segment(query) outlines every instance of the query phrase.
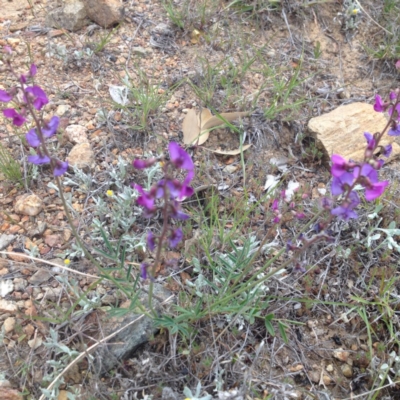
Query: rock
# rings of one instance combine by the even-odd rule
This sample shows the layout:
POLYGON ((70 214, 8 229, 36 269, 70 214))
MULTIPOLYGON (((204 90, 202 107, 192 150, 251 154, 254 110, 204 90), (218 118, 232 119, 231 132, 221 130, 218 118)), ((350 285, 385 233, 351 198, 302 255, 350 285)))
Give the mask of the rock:
POLYGON ((0 299, 0 313, 14 313, 18 311, 18 307, 16 303, 12 301, 8 301, 3 299, 0 299))
POLYGON ((60 29, 64 28, 70 31, 76 31, 88 25, 88 21, 85 7, 84 3, 80 0, 66 0, 65 5, 57 8, 48 12, 46 18, 46 26, 60 29))
POLYGON ((31 284, 34 285, 38 285, 48 280, 49 280, 52 275, 49 270, 43 269, 39 269, 33 276, 28 279, 31 284))
POLYGON ((65 130, 64 134, 66 139, 72 143, 74 144, 87 143, 89 142, 87 136, 86 132, 86 128, 80 125, 69 125, 65 130))
MULTIPOLYGON (((341 106, 326 114, 311 119, 308 124, 309 131, 316 136, 318 146, 324 150, 326 156, 330 158, 331 154, 338 154, 347 159, 352 159, 356 161, 362 161, 366 145, 366 141, 363 135, 366 132, 374 133, 382 131, 387 124, 387 120, 384 114, 375 112, 372 105, 358 102, 347 105, 341 106)), ((400 148, 399 144, 395 142, 395 137, 391 137, 385 134, 380 144, 385 145, 391 143, 393 147, 392 154, 387 161, 391 161, 399 157, 400 153, 400 148)))
POLYGON ((86 12, 88 17, 99 25, 104 28, 108 28, 118 24, 124 19, 124 8, 121 4, 119 0, 83 0, 86 8, 86 12))
POLYGON ((333 384, 332 383, 332 379, 327 375, 323 375, 323 383, 328 386, 329 385, 333 384))
POLYGON ((7 247, 10 243, 12 243, 16 236, 15 235, 11 235, 4 234, 0 235, 0 250, 2 250, 7 247))
POLYGON ((22 394, 16 390, 9 388, 2 388, 0 389, 1 393, 1 399, 4 400, 22 400, 23 398, 22 394))
POLYGON ((340 361, 345 362, 346 362, 349 356, 349 352, 347 351, 345 351, 341 348, 338 349, 333 352, 334 359, 335 358, 340 361))
POLYGON ((146 49, 140 46, 136 46, 138 47, 132 47, 131 52, 132 50, 132 53, 140 56, 145 57, 149 51, 149 50, 146 49))
POLYGON ((15 278, 13 281, 15 291, 19 291, 23 292, 27 286, 28 284, 27 280, 26 280, 22 278, 15 278))
POLYGON ((5 319, 4 322, 3 326, 6 334, 11 332, 14 330, 16 322, 16 319, 13 317, 9 317, 5 319))
POLYGON ((19 31, 24 29, 28 26, 28 22, 22 22, 18 23, 12 23, 9 29, 11 31, 9 32, 14 32, 19 31))
POLYGON ((351 367, 347 364, 343 364, 341 367, 342 372, 344 376, 348 378, 352 378, 353 376, 353 372, 351 367))
MULTIPOLYGON (((99 347, 95 354, 95 369, 101 374, 108 371, 128 357, 132 356, 133 352, 141 345, 147 342, 158 330, 155 326, 152 318, 138 314, 131 313, 123 317, 111 317, 105 314, 101 322, 101 330, 103 337, 107 336, 125 326, 127 327, 111 338, 110 342, 116 344, 110 344, 99 347)), ((162 312, 161 308, 157 299, 167 299, 172 294, 160 285, 154 284, 154 291, 153 306, 157 312, 162 312)), ((139 300, 143 304, 147 305, 148 299, 147 293, 143 293, 139 300)))
POLYGON ((14 286, 12 280, 8 279, 9 280, 1 280, 0 283, 0 296, 3 297, 12 292, 13 292, 14 288, 14 286))
POLYGON ((36 216, 42 211, 43 207, 43 203, 41 199, 36 195, 32 194, 33 195, 23 194, 17 201, 14 207, 14 209, 17 214, 21 214, 31 216, 36 216))
POLYGON ((94 153, 91 148, 89 143, 81 143, 75 145, 71 150, 67 158, 68 161, 71 166, 81 169, 90 168, 94 165, 94 153))
POLYGON ((62 104, 57 107, 55 114, 60 117, 64 116, 70 109, 71 107, 68 105, 62 104))
POLYGON ((41 236, 47 228, 47 226, 46 222, 40 221, 42 222, 38 222, 31 230, 30 229, 27 235, 29 238, 33 238, 35 236, 41 236))

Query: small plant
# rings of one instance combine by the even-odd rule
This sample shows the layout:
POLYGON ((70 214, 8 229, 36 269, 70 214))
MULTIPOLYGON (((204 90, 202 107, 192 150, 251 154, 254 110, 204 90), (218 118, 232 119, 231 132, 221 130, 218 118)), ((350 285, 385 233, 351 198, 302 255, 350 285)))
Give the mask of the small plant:
POLYGON ((5 177, 5 178, 11 182, 16 183, 20 185, 23 181, 23 176, 20 164, 11 155, 5 146, 0 142, 0 171, 5 177))

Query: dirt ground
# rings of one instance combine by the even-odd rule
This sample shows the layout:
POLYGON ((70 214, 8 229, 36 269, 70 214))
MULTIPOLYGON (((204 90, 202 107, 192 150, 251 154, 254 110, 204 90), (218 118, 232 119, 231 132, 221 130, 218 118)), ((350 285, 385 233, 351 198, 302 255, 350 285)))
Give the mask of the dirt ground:
MULTIPOLYGON (((13 46, 15 68, 23 72, 33 59, 38 68, 36 80, 48 94, 50 102, 45 108, 45 116, 57 114, 61 119, 60 145, 54 147, 58 157, 64 161, 73 146, 61 133, 70 124, 83 125, 95 154, 90 194, 67 182, 64 192, 69 193, 77 224, 83 233, 93 221, 94 195, 106 193, 105 172, 118 164, 118 156, 130 162, 145 153, 160 154, 171 140, 183 143, 182 122, 188 110, 206 106, 213 111, 252 111, 242 122, 250 148, 245 153, 246 179, 243 175, 239 156, 221 156, 200 148, 191 151, 197 170, 194 187, 215 185, 221 188, 220 199, 234 201, 242 195, 244 186, 256 199, 263 195, 266 178, 277 169, 269 163, 272 157, 289 159, 290 173, 286 179, 297 179, 315 201, 330 182, 328 165, 312 152, 314 142, 307 132, 307 120, 342 105, 357 101, 372 103, 375 93, 386 93, 399 82, 393 60, 378 60, 366 51, 366 46, 374 46, 385 35, 378 23, 383 6, 365 0, 357 29, 343 29, 342 2, 334 1, 302 7, 298 1, 283 1, 278 11, 266 6, 253 12, 226 11, 229 2, 211 2, 202 17, 189 12, 184 30, 173 26, 161 2, 153 0, 126 1, 126 18, 99 52, 92 52, 109 31, 88 27, 74 33, 45 27, 46 4, 41 1, 33 2, 0 0, 2 28, 0 46, 13 46), (109 87, 120 85, 127 72, 134 87, 155 88, 161 103, 151 111, 141 127, 144 112, 139 101, 122 110, 112 104, 109 87), (231 75, 253 57, 252 67, 237 76, 231 75), (233 87, 221 85, 221 76, 233 80, 233 87), (271 117, 263 112, 275 104, 278 110, 271 117), (298 70, 298 79, 290 92, 287 88, 298 70), (107 117, 100 122, 99 110, 107 117), (295 107, 296 99, 303 100, 295 107)), ((243 329, 223 329, 223 322, 199 322, 190 354, 179 352, 186 345, 164 330, 111 374, 101 377, 95 376, 86 360, 65 377, 58 399, 72 387, 80 391, 79 399, 112 399, 161 398, 161 387, 170 386, 182 398, 183 386, 195 388, 198 379, 210 394, 216 386, 216 363, 223 366, 224 391, 252 388, 243 396, 225 398, 266 399, 369 399, 372 386, 371 361, 384 362, 391 347, 381 348, 386 338, 383 326, 376 324, 376 342, 370 345, 367 329, 360 315, 330 303, 352 302, 355 296, 374 298, 377 288, 372 284, 368 286, 365 271, 381 265, 380 274, 388 279, 397 273, 388 267, 400 261, 394 252, 382 260, 339 259, 328 245, 309 255, 313 269, 306 277, 292 274, 271 280, 269 312, 279 319, 297 321, 288 328, 289 345, 281 337, 269 335, 263 324, 245 324, 243 329), (314 301, 301 303, 291 300, 306 296, 314 301)), ((36 285, 28 284, 38 269, 38 263, 4 256, 0 261, 2 279, 13 279, 15 289, 4 298, 18 303, 19 313, 3 312, 0 319, 15 318, 17 328, 6 337, 0 352, 0 373, 29 399, 38 399, 41 395, 40 387, 46 379, 44 361, 50 357, 47 347, 30 343, 39 336, 43 342, 51 329, 56 329, 61 340, 72 346, 79 342, 89 343, 89 333, 104 317, 101 311, 69 325, 51 323, 54 313, 46 299, 49 287, 58 290, 56 300, 58 313, 69 308, 71 292, 52 276, 36 285)), ((16 240, 4 250, 15 251, 37 247, 39 258, 56 262, 72 249, 73 238, 57 191, 48 185, 52 178, 50 171, 45 168, 28 188, 12 186, 2 175, 0 182, 0 233, 16 235, 16 240), (37 217, 20 217, 13 208, 17 198, 27 192, 40 196, 46 206, 37 217), (46 226, 39 235, 28 233, 40 226, 46 226)), ((234 150, 240 147, 238 135, 233 130, 219 129, 211 135, 204 147, 215 150, 234 150)), ((0 127, 0 140, 18 161, 27 155, 16 132, 5 119, 0 127)), ((194 274, 184 259, 185 275, 172 273, 166 267, 157 278, 178 296, 183 281, 194 274), (179 282, 169 279, 172 274, 179 282)), ((78 255, 70 267, 84 274, 97 275, 96 270, 78 255)), ((246 227, 261 236, 269 231, 264 219, 248 220, 246 227)), ((382 390, 377 399, 400 399, 399 385, 382 390)), ((89 291, 90 278, 77 276, 77 286, 89 291)), ((2 71, 1 87, 7 88, 14 81, 2 71)), ((386 173, 398 178, 398 165, 391 165, 386 173)), ((140 178, 141 174, 132 169, 127 184, 140 178)), ((393 314, 393 329, 399 329, 398 314, 393 314)), ((290 223, 280 239, 290 235, 290 223)), ((342 227, 346 240, 351 240, 347 229, 342 227)), ((138 224, 132 228, 136 233, 144 228, 138 224)), ((195 10, 195 2, 177 2, 188 4, 195 10)), ((142 261, 138 253, 131 261, 142 261)))

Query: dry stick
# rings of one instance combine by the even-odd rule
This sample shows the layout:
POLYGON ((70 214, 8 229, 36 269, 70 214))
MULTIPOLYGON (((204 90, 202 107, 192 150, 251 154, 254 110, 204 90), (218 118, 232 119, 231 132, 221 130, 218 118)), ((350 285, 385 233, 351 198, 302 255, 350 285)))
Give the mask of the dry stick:
POLYGON ((38 262, 43 263, 57 267, 61 268, 65 270, 76 274, 95 279, 99 279, 101 277, 83 273, 81 272, 67 267, 54 263, 28 255, 21 253, 10 252, 4 251, 0 251, 0 254, 9 255, 15 255, 15 256, 27 258, 38 262))
MULTIPOLYGON (((102 339, 98 342, 91 346, 86 350, 82 352, 72 361, 64 368, 64 370, 57 375, 47 388, 48 391, 52 390, 55 385, 60 378, 70 369, 84 357, 89 354, 92 350, 96 349, 100 344, 102 344, 118 334, 131 325, 140 320, 146 315, 144 313, 137 318, 130 322, 126 325, 114 332, 102 339)), ((167 304, 174 296, 172 295, 160 304, 163 305, 167 304)), ((38 400, 45 400, 45 396, 44 393, 38 400)))
POLYGON ((378 391, 379 390, 384 389, 386 388, 397 384, 400 383, 400 381, 397 381, 390 383, 386 385, 380 387, 366 392, 358 395, 350 395, 352 396, 343 400, 351 400, 365 396, 367 394, 371 394, 378 391))

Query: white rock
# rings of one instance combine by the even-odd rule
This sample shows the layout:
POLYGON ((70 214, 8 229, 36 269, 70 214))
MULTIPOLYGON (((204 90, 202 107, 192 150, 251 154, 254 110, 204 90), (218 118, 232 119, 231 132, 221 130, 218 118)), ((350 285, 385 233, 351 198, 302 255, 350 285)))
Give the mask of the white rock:
POLYGON ((0 299, 0 313, 16 313, 14 312, 18 311, 18 307, 16 303, 12 301, 8 301, 3 299, 0 299))
POLYGON ((14 286, 12 280, 8 279, 10 280, 1 280, 0 283, 0 296, 3 297, 10 293, 14 290, 14 286))
POLYGON ((67 140, 74 144, 87 143, 88 143, 87 133, 86 132, 86 128, 80 125, 74 124, 75 125, 70 125, 66 128, 64 133, 67 140))
POLYGON ((41 199, 37 195, 31 194, 25 194, 19 198, 15 204, 14 209, 17 214, 21 214, 31 216, 36 216, 42 211, 43 207, 43 203, 41 199))

